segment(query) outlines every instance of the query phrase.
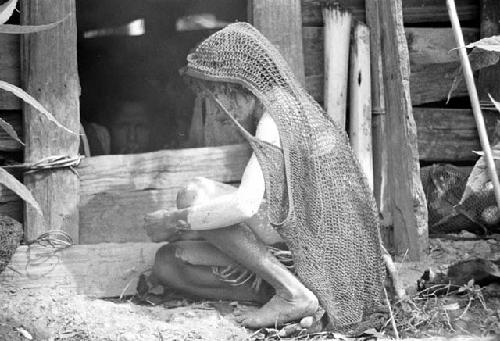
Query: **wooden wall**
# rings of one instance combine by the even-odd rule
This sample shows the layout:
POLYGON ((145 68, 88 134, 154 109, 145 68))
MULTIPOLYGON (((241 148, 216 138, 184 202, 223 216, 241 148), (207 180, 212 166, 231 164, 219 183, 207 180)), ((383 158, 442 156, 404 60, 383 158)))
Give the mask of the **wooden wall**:
MULTIPOLYGON (((20 41, 19 36, 0 34, 0 80, 6 81, 18 86, 20 85, 20 41)), ((0 90, 0 117, 10 123, 14 128, 19 136, 22 136, 22 123, 21 102, 15 96, 8 92, 0 90)), ((22 220, 23 213, 21 204, 18 200, 17 196, 3 187, 0 187, 0 214, 6 214, 17 220, 22 220)), ((5 163, 8 159, 20 157, 21 151, 21 145, 7 135, 3 129, 0 129, 0 156, 5 163)))
MULTIPOLYGON (((449 53, 454 41, 447 23, 448 19, 445 2, 440 0, 405 0, 403 4, 407 38, 410 50, 411 74, 411 91, 418 131, 420 156, 422 161, 431 162, 474 162, 476 156, 471 152, 480 148, 474 121, 469 109, 455 109, 446 107, 443 103, 452 81, 452 74, 458 65, 457 54, 449 53)), ((81 195, 81 205, 82 225, 90 224, 97 216, 109 219, 106 215, 110 211, 98 205, 106 195, 114 198, 117 211, 120 203, 129 202, 142 202, 144 195, 141 191, 147 190, 153 201, 148 202, 172 201, 172 194, 165 195, 166 188, 175 188, 161 180, 156 186, 167 186, 163 189, 152 189, 143 184, 138 190, 135 178, 141 178, 137 172, 125 167, 120 177, 128 177, 129 185, 117 184, 104 186, 103 182, 116 175, 109 168, 111 159, 86 160, 80 169, 82 186, 81 195), (89 168, 96 170, 96 174, 103 174, 102 179, 88 172, 89 168)), ((303 42, 306 87, 317 100, 322 102, 323 63, 322 24, 320 8, 317 1, 302 0, 303 42)), ((19 36, 0 35, 0 79, 8 81, 16 85, 20 85, 19 36)), ((457 0, 457 6, 462 20, 469 24, 464 31, 467 42, 479 38, 479 29, 471 24, 478 22, 479 12, 478 2, 473 0, 457 0)), ((22 137, 20 102, 8 93, 0 90, 0 116, 10 122, 22 137)), ((23 219, 21 207, 15 196, 4 189, 0 198, 0 214, 8 214, 17 219, 23 219)), ((20 146, 0 130, 0 153, 21 151, 20 146)), ((360 20, 364 20, 364 0, 340 0, 353 11, 355 17, 360 20)), ((164 171, 175 180, 177 176, 162 168, 158 160, 165 160, 166 156, 159 155, 155 162, 156 171, 148 175, 153 179, 157 176, 161 179, 165 179, 164 171)), ((128 231, 133 230, 138 223, 137 219, 123 219, 128 231)), ((486 112, 487 126, 493 128, 496 114, 486 112)), ((463 85, 454 93, 454 97, 467 95, 463 85)), ((120 158, 119 162, 127 164, 137 156, 120 158)), ((227 166, 227 162, 219 158, 217 162, 222 169, 227 166)), ((244 162, 241 151, 234 151, 240 162, 244 162)), ((192 158, 193 162, 209 162, 208 160, 192 158)), ((124 216, 130 217, 133 212, 124 212, 124 216)), ((191 172, 195 171, 196 165, 191 165, 191 172)), ((134 239, 143 241, 143 235, 134 239)), ((240 167, 233 163, 233 169, 240 167)))
MULTIPOLYGON (((471 151, 481 149, 471 110, 455 109, 469 106, 467 100, 453 102, 453 99, 468 97, 464 81, 452 95, 452 107, 445 104, 453 79, 454 73, 459 66, 458 54, 452 50, 455 46, 455 41, 451 30, 445 1, 435 0, 404 0, 403 5, 405 31, 409 49, 411 70, 410 85, 412 103, 415 108, 415 119, 417 124, 420 159, 425 162, 449 162, 472 163, 478 158, 471 151)), ((310 0, 302 0, 303 28, 303 42, 306 82, 306 87, 310 94, 319 102, 323 102, 323 34, 321 8, 318 1, 310 0)), ((479 39, 479 2, 474 0, 456 0, 457 8, 464 27, 465 42, 471 42, 479 39)), ((365 0, 342 0, 338 1, 351 11, 357 20, 365 21, 365 0)), ((487 127, 492 131, 495 123, 495 112, 485 112, 487 127)))

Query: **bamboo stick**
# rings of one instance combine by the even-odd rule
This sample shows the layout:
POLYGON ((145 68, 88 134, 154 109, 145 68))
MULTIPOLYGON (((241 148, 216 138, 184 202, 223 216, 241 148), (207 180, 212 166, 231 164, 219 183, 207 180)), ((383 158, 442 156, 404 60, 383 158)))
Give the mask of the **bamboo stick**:
POLYGON ((368 27, 359 21, 354 27, 353 40, 351 46, 349 83, 350 97, 350 106, 349 135, 352 147, 355 154, 358 158, 363 172, 367 179, 371 189, 373 190, 373 170, 372 137, 371 86, 370 57, 370 31, 368 27))
POLYGON ((500 207, 500 184, 491 149, 488 138, 483 116, 481 111, 479 98, 473 76, 473 72, 466 52, 464 39, 457 12, 454 0, 447 0, 447 6, 456 42, 458 47, 459 55, 461 62, 473 112, 476 123, 482 149, 483 149, 490 177, 494 187, 495 196, 499 209, 500 207))
POLYGON ((343 129, 345 129, 347 96, 348 72, 348 60, 351 29, 352 15, 347 11, 332 1, 328 1, 323 7, 324 33, 324 62, 325 68, 324 91, 324 104, 327 114, 343 129))

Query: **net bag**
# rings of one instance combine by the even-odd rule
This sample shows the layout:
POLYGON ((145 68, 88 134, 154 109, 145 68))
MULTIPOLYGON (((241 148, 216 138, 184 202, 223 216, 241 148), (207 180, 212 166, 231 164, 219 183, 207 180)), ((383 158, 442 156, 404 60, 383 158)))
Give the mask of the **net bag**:
POLYGON ((213 34, 199 45, 188 57, 186 72, 190 76, 210 81, 239 83, 252 92, 278 125, 282 149, 254 138, 240 126, 231 113, 227 112, 249 142, 258 159, 265 178, 269 220, 285 241, 292 254, 297 276, 318 298, 334 329, 340 331, 354 328, 380 306, 384 272, 381 254, 378 215, 371 192, 349 145, 346 133, 335 124, 297 82, 286 62, 275 47, 259 32, 248 23, 235 23, 213 34))
POLYGON ((5 268, 9 263, 13 254, 14 254, 22 238, 23 234, 23 228, 21 224, 15 220, 10 217, 6 216, 0 216, 0 273, 2 273, 5 268))
POLYGON ((436 164, 434 165, 421 168, 421 179, 428 204, 429 232, 435 234, 457 232, 461 230, 467 230, 476 233, 483 234, 498 227, 499 221, 497 215, 495 195, 492 189, 485 189, 481 191, 477 191, 463 199, 466 188, 467 182, 471 174, 467 171, 448 164, 436 164))

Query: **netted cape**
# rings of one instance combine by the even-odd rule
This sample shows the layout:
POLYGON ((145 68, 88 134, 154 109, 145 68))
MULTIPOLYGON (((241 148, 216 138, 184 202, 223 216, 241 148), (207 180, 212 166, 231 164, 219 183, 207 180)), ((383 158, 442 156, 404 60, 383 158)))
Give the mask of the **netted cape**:
POLYGON ((282 149, 257 139, 243 130, 258 159, 265 177, 270 221, 284 239, 292 252, 298 277, 318 298, 335 329, 339 330, 352 327, 363 320, 379 302, 383 283, 383 272, 377 211, 371 192, 348 143, 347 135, 327 116, 323 110, 299 85, 287 64, 276 48, 258 31, 248 23, 234 23, 215 33, 205 40, 188 57, 187 73, 192 76, 208 80, 238 83, 250 90, 262 103, 265 111, 269 113, 278 126, 282 149))

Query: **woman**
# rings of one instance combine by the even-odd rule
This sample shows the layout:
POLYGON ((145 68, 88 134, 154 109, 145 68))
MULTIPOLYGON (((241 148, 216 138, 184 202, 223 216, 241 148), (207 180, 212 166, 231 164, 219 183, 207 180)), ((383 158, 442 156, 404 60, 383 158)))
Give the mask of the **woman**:
MULTIPOLYGON (((202 200, 192 200, 189 207, 175 210, 155 212, 148 217, 146 228, 152 239, 156 241, 171 239, 178 230, 193 230, 239 265, 255 273, 274 289, 274 296, 259 310, 240 312, 237 318, 243 325, 256 328, 289 322, 314 313, 319 303, 328 315, 332 328, 339 330, 351 329, 364 320, 378 306, 383 283, 383 270, 377 213, 371 193, 350 148, 345 133, 329 119, 321 108, 298 84, 286 63, 274 46, 249 24, 235 23, 207 38, 188 58, 187 75, 199 80, 205 94, 212 97, 230 118, 231 96, 223 95, 237 84, 249 90, 264 109, 255 136, 248 133, 233 119, 250 144, 254 152, 244 172, 240 187, 235 191, 202 200), (267 212, 270 223, 283 239, 292 253, 296 276, 276 259, 259 237, 262 231, 253 228, 247 229, 241 224, 257 213, 265 193, 268 205, 267 212)), ((176 287, 184 286, 186 291, 217 298, 215 290, 223 297, 226 288, 213 283, 221 277, 213 274, 198 288, 191 288, 188 283, 173 283, 171 267, 164 274, 157 265, 155 272, 164 283, 176 287)), ((181 253, 168 246, 162 252, 171 260, 181 253)), ((253 300, 268 298, 261 291, 253 300)), ((209 270, 201 266, 196 271, 209 270)))

